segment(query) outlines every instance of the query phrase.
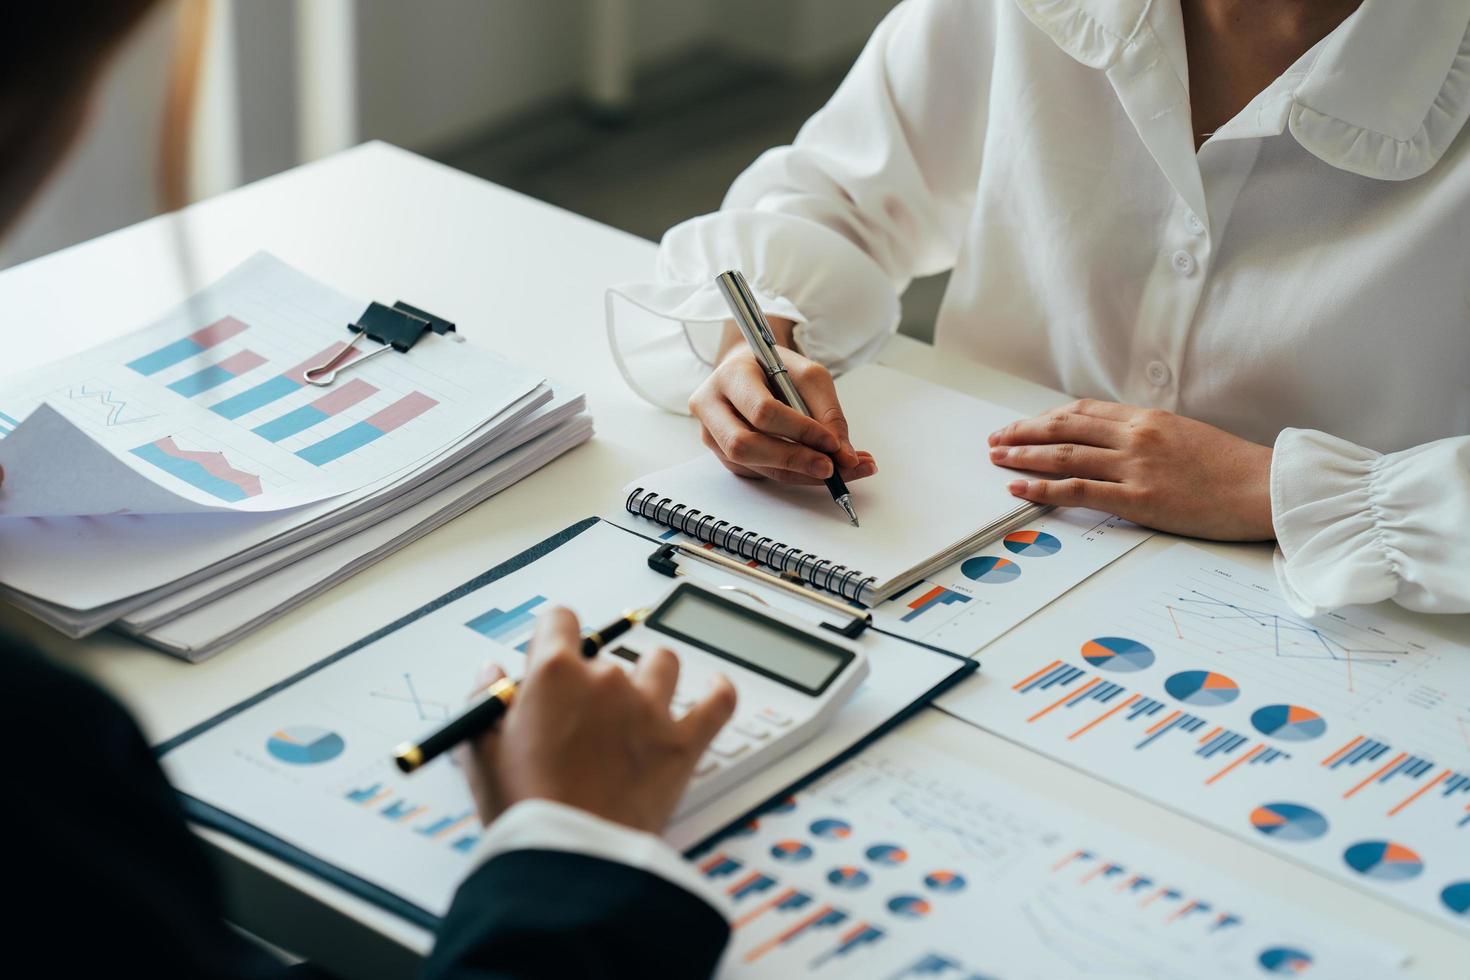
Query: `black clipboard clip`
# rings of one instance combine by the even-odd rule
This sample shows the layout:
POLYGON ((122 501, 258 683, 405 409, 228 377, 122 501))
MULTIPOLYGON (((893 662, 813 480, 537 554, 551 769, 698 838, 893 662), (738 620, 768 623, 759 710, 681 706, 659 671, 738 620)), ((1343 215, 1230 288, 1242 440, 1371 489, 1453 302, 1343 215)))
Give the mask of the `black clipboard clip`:
POLYGON ((332 385, 341 371, 358 366, 391 349, 406 354, 428 330, 440 335, 455 334, 454 339, 459 340, 455 324, 399 300, 391 307, 373 301, 356 322, 347 325, 355 335, 351 342, 324 363, 307 369, 303 374, 305 381, 313 386, 324 387, 332 385), (350 361, 365 336, 381 345, 361 357, 350 361))
MULTIPOLYGON (((649 555, 648 564, 652 570, 671 578, 686 574, 675 559, 680 555, 702 561, 766 586, 780 590, 835 613, 847 622, 840 624, 824 621, 818 625, 849 639, 857 639, 872 623, 871 613, 809 590, 800 580, 788 575, 775 575, 757 568, 750 567, 709 550, 697 548, 671 541, 649 555)), ((731 586, 723 586, 738 591, 763 604, 767 601, 744 589, 731 586)))

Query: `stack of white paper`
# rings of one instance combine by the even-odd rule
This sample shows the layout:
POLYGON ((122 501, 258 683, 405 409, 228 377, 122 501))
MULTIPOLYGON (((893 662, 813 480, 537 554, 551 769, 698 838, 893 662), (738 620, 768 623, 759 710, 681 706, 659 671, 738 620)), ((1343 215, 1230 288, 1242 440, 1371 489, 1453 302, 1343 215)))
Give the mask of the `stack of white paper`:
POLYGON ((258 255, 153 325, 63 362, 9 379, 0 388, 0 542, 0 594, 69 636, 80 637, 110 625, 174 655, 200 660, 517 481, 592 435, 582 396, 557 392, 545 378, 447 334, 426 332, 411 350, 364 358, 380 345, 365 340, 330 387, 308 384, 304 373, 345 348, 367 303, 343 296, 267 255, 258 255))

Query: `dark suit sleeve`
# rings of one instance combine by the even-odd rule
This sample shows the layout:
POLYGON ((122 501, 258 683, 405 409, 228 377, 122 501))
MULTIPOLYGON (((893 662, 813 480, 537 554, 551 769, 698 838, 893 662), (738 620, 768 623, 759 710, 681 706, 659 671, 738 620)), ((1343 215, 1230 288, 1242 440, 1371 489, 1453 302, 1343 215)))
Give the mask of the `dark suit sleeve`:
MULTIPOLYGON (((187 829, 179 802, 127 711, 95 685, 35 655, 0 644, 0 735, 6 748, 6 791, 0 799, 0 837, 7 845, 7 892, 5 976, 188 978, 192 980, 234 980, 282 976, 282 966, 227 927, 219 885, 199 840, 187 829)), ((705 978, 712 972, 729 932, 722 917, 704 901, 650 873, 594 858, 553 851, 516 851, 491 859, 461 886, 427 969, 430 977, 476 980, 487 978, 705 978)), ((291 978, 315 975, 298 967, 291 978)))
POLYGON ((0 733, 6 748, 6 790, 0 814, 8 854, 5 971, 9 976, 195 978, 240 978, 279 975, 282 967, 225 925, 220 891, 201 844, 187 828, 176 797, 129 714, 95 685, 33 654, 0 645, 0 663, 4 668, 0 733))
POLYGON ((426 966, 425 980, 521 980, 578 978, 705 979, 712 975, 730 933, 724 918, 704 900, 650 872, 580 854, 549 850, 518 850, 495 856, 462 884, 440 931, 437 945, 426 966))

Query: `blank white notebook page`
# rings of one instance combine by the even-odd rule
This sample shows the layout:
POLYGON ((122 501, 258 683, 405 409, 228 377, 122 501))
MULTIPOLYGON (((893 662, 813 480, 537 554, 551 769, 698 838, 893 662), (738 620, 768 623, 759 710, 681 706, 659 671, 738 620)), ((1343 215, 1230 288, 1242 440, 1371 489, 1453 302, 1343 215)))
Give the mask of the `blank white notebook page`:
POLYGON ((879 468, 877 474, 848 484, 862 527, 852 528, 824 486, 792 486, 734 476, 709 454, 644 477, 625 487, 624 497, 637 486, 815 555, 886 582, 968 538, 1023 503, 1005 489, 1017 472, 994 466, 988 459, 987 435, 996 429, 1023 416, 1015 412, 885 367, 868 364, 839 379, 837 386, 855 448, 872 452, 879 468))

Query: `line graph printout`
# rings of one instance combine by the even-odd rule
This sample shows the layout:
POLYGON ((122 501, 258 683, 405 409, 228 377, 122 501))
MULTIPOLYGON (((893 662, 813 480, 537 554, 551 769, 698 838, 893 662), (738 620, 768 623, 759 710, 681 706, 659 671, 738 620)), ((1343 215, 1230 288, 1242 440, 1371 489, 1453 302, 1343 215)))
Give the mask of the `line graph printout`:
POLYGON ((1355 608, 1307 621, 1290 613, 1270 578, 1187 545, 1176 545, 1121 583, 1114 595, 1073 612, 1030 622, 987 650, 985 677, 941 699, 944 708, 991 731, 1451 925, 1470 930, 1470 914, 1459 897, 1470 883, 1470 646, 1452 643, 1415 626, 1412 614, 1355 608))
POLYGON ((1344 978, 1392 976, 1403 957, 1394 949, 1358 941, 1338 927, 1286 907, 1212 870, 1043 799, 954 753, 967 726, 934 713, 885 738, 816 784, 783 801, 693 859, 697 868, 727 901, 734 929, 723 975, 730 980, 760 977, 1003 978, 1253 978, 1271 975, 1277 962, 1292 961, 1291 976, 1344 978))
POLYGON ((304 372, 342 350, 353 337, 348 327, 368 305, 318 283, 267 254, 259 254, 151 325, 65 361, 10 379, 6 389, 0 455, 14 464, 0 516, 57 516, 114 513, 180 513, 205 510, 276 511, 332 497, 400 473, 443 452, 535 388, 541 379, 447 335, 426 334, 408 354, 388 354, 347 370, 330 388, 307 385, 304 372), (61 417, 49 420, 48 439, 26 438, 26 423, 42 404, 61 417), (46 451, 57 425, 69 426, 68 453, 46 451), (68 486, 91 484, 91 493, 69 493, 68 486))

